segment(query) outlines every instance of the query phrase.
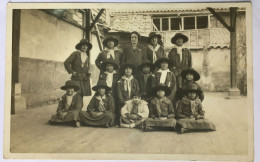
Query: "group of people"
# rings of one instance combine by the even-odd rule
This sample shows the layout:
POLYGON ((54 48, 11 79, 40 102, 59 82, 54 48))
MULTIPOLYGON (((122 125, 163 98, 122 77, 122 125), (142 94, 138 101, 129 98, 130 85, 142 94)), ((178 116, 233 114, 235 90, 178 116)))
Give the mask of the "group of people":
POLYGON ((82 39, 76 46, 77 51, 73 52, 64 63, 65 68, 69 74, 72 74, 71 79, 60 88, 67 91, 62 97, 57 109, 57 113, 51 117, 51 122, 66 122, 73 121, 78 128, 81 124, 94 126, 138 128, 146 130, 152 127, 172 127, 182 134, 186 129, 193 130, 216 130, 215 124, 204 118, 204 111, 202 107, 202 102, 204 98, 203 92, 200 86, 196 81, 200 80, 200 75, 196 70, 192 68, 192 56, 189 49, 185 48, 184 43, 189 40, 185 35, 178 33, 173 36, 171 41, 174 46, 167 56, 164 50, 161 35, 154 32, 150 32, 148 40, 148 46, 145 48, 138 43, 141 38, 140 34, 135 31, 131 33, 129 38, 131 43, 121 51, 117 47, 119 40, 112 36, 108 36, 103 42, 104 49, 100 52, 95 61, 96 65, 100 71, 98 82, 92 89, 95 93, 90 101, 86 111, 82 111, 83 102, 82 97, 91 95, 91 89, 89 67, 89 52, 93 46, 87 39, 82 39))

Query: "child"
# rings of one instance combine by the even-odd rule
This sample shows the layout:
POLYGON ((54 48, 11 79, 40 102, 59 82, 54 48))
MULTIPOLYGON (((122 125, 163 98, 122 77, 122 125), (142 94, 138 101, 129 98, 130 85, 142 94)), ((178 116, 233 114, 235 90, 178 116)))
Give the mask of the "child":
POLYGON ((114 111, 115 113, 115 106, 113 97, 107 94, 107 93, 111 88, 108 87, 104 81, 101 81, 97 83, 98 84, 91 89, 94 91, 96 91, 96 93, 92 98, 87 108, 87 111, 81 111, 79 115, 79 121, 85 124, 95 126, 99 126, 112 127, 114 124, 115 116, 114 111))
POLYGON ((122 127, 131 128, 137 127, 142 125, 146 118, 148 118, 149 112, 148 106, 147 102, 141 99, 141 94, 139 93, 135 95, 134 95, 133 99, 130 100, 126 102, 126 103, 121 110, 120 126, 122 127))
POLYGON ((138 76, 137 77, 139 85, 140 91, 142 94, 141 98, 142 97, 145 101, 147 101, 152 97, 150 93, 149 93, 154 84, 154 74, 152 72, 155 68, 155 66, 147 60, 146 60, 139 66, 139 70, 140 72, 138 76))
POLYGON ((155 85, 162 84, 170 88, 171 92, 169 96, 168 97, 172 102, 173 103, 175 102, 176 84, 176 78, 174 74, 168 69, 171 68, 172 68, 172 62, 167 58, 161 58, 155 62, 155 67, 156 65, 159 69, 155 74, 155 85))
POLYGON ((164 49, 162 45, 161 35, 154 32, 152 32, 149 34, 148 43, 149 43, 146 49, 147 54, 147 58, 151 63, 155 63, 158 59, 165 57, 166 57, 166 55, 164 49))
POLYGON ((204 99, 204 94, 200 86, 195 82, 198 81, 200 79, 200 75, 195 69, 191 68, 188 68, 186 69, 181 72, 181 76, 183 81, 183 85, 180 91, 180 94, 177 96, 180 96, 179 100, 180 99, 183 97, 184 97, 183 91, 188 85, 192 84, 196 84, 197 88, 198 86, 199 93, 198 91, 198 96, 201 101, 201 103, 204 99))
POLYGON ((198 94, 200 91, 197 86, 196 84, 191 84, 186 87, 185 92, 185 96, 183 97, 178 105, 177 112, 177 118, 179 119, 176 126, 179 132, 180 133, 184 133, 184 129, 197 130, 216 130, 216 128, 214 124, 210 121, 206 119, 205 120, 204 113, 205 113, 202 108, 201 100, 199 99, 198 94))
POLYGON ((121 66, 120 70, 122 75, 123 75, 117 84, 117 91, 118 105, 119 107, 117 111, 117 119, 119 122, 120 110, 124 105, 125 105, 126 101, 131 100, 136 93, 139 92, 139 84, 137 80, 133 77, 133 75, 135 72, 135 66, 132 64, 125 64, 121 66))
POLYGON ((176 33, 174 37, 172 37, 171 42, 175 45, 170 51, 168 56, 171 61, 172 61, 173 65, 173 66, 171 69, 171 70, 174 74, 176 76, 177 82, 177 89, 181 88, 182 86, 182 79, 180 75, 182 70, 187 68, 192 67, 192 56, 190 52, 187 48, 184 47, 184 42, 185 44, 188 40, 188 37, 180 33, 176 33))
POLYGON ((97 57, 95 61, 96 66, 100 69, 101 69, 101 64, 108 59, 113 59, 117 65, 121 66, 122 56, 122 52, 117 48, 116 47, 118 44, 119 43, 117 39, 112 36, 108 36, 103 42, 103 45, 105 48, 97 57))
POLYGON ((174 108, 171 101, 165 96, 170 96, 171 91, 168 87, 160 84, 152 89, 152 93, 154 97, 151 100, 149 104, 149 118, 146 120, 145 125, 145 130, 149 129, 147 128, 150 127, 175 127, 176 123, 176 120, 174 119, 175 115, 174 112, 174 108))
POLYGON ((64 86, 61 87, 61 89, 66 91, 66 94, 63 95, 60 102, 59 102, 57 110, 57 114, 53 115, 50 120, 51 124, 53 122, 59 122, 57 123, 65 122, 74 121, 77 127, 81 126, 80 125, 80 123, 78 121, 79 112, 81 111, 83 104, 82 97, 75 91, 78 91, 80 88, 77 81, 72 81, 70 80, 66 82, 64 86))

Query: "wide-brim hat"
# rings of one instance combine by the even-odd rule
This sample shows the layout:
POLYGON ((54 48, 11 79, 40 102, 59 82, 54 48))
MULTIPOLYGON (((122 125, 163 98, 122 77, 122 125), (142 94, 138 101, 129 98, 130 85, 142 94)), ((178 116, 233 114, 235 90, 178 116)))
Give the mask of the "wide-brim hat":
POLYGON ((105 61, 101 64, 100 70, 105 71, 106 71, 106 67, 109 63, 110 64, 114 67, 114 70, 117 70, 119 67, 117 63, 113 60, 111 59, 109 59, 105 61))
POLYGON ((194 81, 198 81, 200 79, 200 75, 195 69, 191 68, 189 68, 182 70, 181 75, 181 76, 184 80, 185 79, 187 74, 189 73, 193 74, 194 81))
POLYGON ((106 82, 104 81, 99 81, 96 86, 95 86, 91 89, 94 91, 96 91, 100 88, 105 88, 106 92, 110 90, 111 90, 111 88, 107 86, 106 82))
POLYGON ((76 81, 75 81, 70 80, 66 81, 65 85, 61 87, 59 87, 63 90, 67 90, 69 88, 74 88, 75 91, 78 91, 80 88, 79 83, 76 81))
POLYGON ((150 71, 154 71, 155 67, 155 65, 148 60, 146 60, 142 62, 138 67, 139 70, 142 71, 143 67, 148 66, 150 67, 150 71))
POLYGON ((173 66, 172 60, 171 62, 168 58, 164 57, 165 58, 161 58, 157 60, 154 64, 156 67, 160 68, 161 67, 161 63, 163 62, 167 62, 168 64, 168 68, 172 68, 173 66))
POLYGON ((123 75, 125 74, 125 69, 129 67, 132 68, 132 74, 135 74, 136 70, 136 68, 134 64, 127 63, 123 64, 120 68, 120 72, 122 76, 123 75))
POLYGON ((201 91, 197 85, 195 84, 189 84, 183 88, 184 92, 186 93, 191 92, 195 92, 196 93, 201 92, 201 91))
POLYGON ((188 37, 181 33, 177 33, 174 35, 175 36, 171 38, 171 42, 172 44, 176 44, 176 40, 179 38, 183 38, 183 43, 186 43, 188 41, 188 37))
POLYGON ((158 90, 162 90, 165 91, 165 96, 169 96, 171 92, 170 88, 164 85, 164 84, 160 84, 158 85, 154 87, 153 86, 151 93, 152 91, 153 96, 156 96, 156 94, 158 90))
POLYGON ((88 50, 91 50, 92 48, 92 44, 86 39, 81 39, 80 42, 74 47, 78 50, 80 50, 82 45, 85 44, 87 44, 88 48, 88 50))
POLYGON ((107 47, 107 43, 112 40, 114 42, 114 46, 115 48, 118 44, 119 42, 117 38, 116 40, 116 38, 112 36, 108 36, 108 38, 107 36, 103 42, 103 46, 107 47))
POLYGON ((150 43, 150 42, 153 37, 157 37, 158 39, 158 43, 160 41, 162 37, 159 33, 154 32, 150 32, 152 33, 149 33, 149 36, 147 42, 150 43))

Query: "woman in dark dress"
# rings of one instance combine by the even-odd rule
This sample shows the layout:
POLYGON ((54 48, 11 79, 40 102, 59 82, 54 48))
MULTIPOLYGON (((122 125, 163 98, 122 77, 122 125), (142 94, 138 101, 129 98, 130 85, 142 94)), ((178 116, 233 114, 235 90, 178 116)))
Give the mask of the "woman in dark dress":
POLYGON ((82 96, 91 96, 90 74, 89 72, 90 68, 89 61, 89 51, 91 50, 92 46, 92 45, 87 39, 83 39, 74 47, 78 50, 76 51, 75 51, 65 60, 64 64, 65 68, 69 74, 72 74, 71 79, 71 80, 78 81, 80 85, 80 89, 79 94, 82 96))
POLYGON ((149 43, 146 49, 147 54, 147 58, 151 63, 155 63, 158 59, 165 57, 166 57, 166 55, 164 49, 162 45, 161 35, 154 32, 152 32, 149 34, 148 43, 149 43))

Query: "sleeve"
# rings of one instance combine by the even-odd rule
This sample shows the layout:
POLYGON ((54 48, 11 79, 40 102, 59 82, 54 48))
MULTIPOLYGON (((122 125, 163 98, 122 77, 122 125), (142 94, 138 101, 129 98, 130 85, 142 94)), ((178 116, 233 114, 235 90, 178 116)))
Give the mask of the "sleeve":
POLYGON ((67 72, 70 74, 75 70, 72 69, 72 65, 75 59, 76 55, 76 53, 74 52, 65 60, 64 65, 64 66, 67 72))
POLYGON ((204 117, 205 111, 203 110, 201 102, 200 102, 198 106, 198 115, 199 115, 203 117, 204 117))
POLYGON ((102 56, 100 52, 99 55, 97 57, 95 61, 95 65, 100 69, 101 67, 102 62, 101 64, 102 59, 101 58, 102 56))
POLYGON ((64 105, 63 96, 62 99, 59 103, 57 109, 57 114, 61 114, 63 111, 64 105))
POLYGON ((173 87, 171 89, 171 93, 169 97, 171 100, 172 102, 175 98, 175 96, 177 89, 177 84, 176 86, 177 82, 176 84, 176 78, 174 74, 172 72, 172 83, 173 87))
POLYGON ((94 97, 96 96, 93 96, 87 108, 88 113, 89 112, 93 112, 93 109, 95 109, 94 105, 95 107, 95 102, 94 97))
POLYGON ((125 64, 127 61, 127 56, 126 58, 127 52, 126 53, 127 49, 125 48, 123 48, 123 51, 121 61, 121 65, 125 64))
POLYGON ((140 89, 138 80, 135 79, 136 85, 136 92, 140 92, 140 89))
POLYGON ((110 97, 108 105, 109 106, 108 110, 112 112, 115 112, 115 106, 113 97, 110 97))
POLYGON ((121 111, 121 115, 124 117, 126 117, 125 114, 130 113, 128 109, 128 104, 126 104, 122 107, 121 111))
POLYGON ((181 101, 178 105, 177 110, 176 116, 179 118, 185 118, 186 116, 182 114, 182 107, 183 105, 181 101))
POLYGON ((204 99, 204 93, 201 87, 199 86, 198 85, 198 90, 202 91, 198 94, 200 101, 201 99, 201 103, 204 99))
POLYGON ((148 105, 149 111, 149 117, 153 118, 154 117, 156 116, 154 110, 154 105, 150 102, 148 103, 149 107, 148 105))
POLYGON ((188 67, 192 67, 192 56, 190 50, 188 50, 188 54, 189 58, 187 59, 189 59, 189 63, 188 67))
POLYGON ((163 47, 162 46, 163 57, 166 57, 166 53, 163 47))
POLYGON ((174 109, 172 102, 170 102, 169 107, 169 113, 171 114, 175 114, 174 109))
POLYGON ((142 53, 143 56, 142 61, 148 60, 147 59, 147 55, 146 48, 142 48, 143 52, 142 53))
POLYGON ((147 104, 144 104, 142 108, 142 111, 137 115, 139 115, 144 119, 148 118, 149 114, 149 109, 147 104))
POLYGON ((174 57, 173 52, 174 51, 170 50, 168 56, 169 60, 173 63, 173 67, 169 70, 172 71, 173 71, 176 66, 174 61, 174 57))
POLYGON ((79 95, 78 94, 77 101, 75 106, 75 110, 80 111, 81 111, 81 110, 83 106, 83 100, 81 96, 79 95))
POLYGON ((121 104, 125 103, 124 102, 124 101, 121 90, 121 85, 120 87, 121 82, 120 79, 117 83, 117 89, 118 99, 121 104))

